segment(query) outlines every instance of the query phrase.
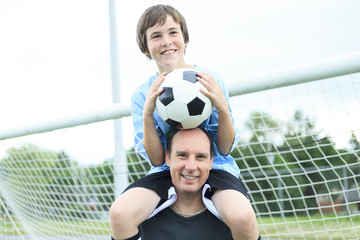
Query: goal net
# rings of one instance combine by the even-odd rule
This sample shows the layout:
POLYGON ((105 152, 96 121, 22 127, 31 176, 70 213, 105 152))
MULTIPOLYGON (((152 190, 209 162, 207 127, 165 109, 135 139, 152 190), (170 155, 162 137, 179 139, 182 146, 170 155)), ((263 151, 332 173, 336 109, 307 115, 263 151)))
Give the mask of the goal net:
MULTIPOLYGON (((260 231, 264 239, 360 239, 360 233, 360 110, 360 74, 352 74, 317 81, 231 97, 231 103, 236 121, 242 136, 241 141, 232 152, 241 170, 240 175, 248 189, 252 205, 256 213, 260 231)), ((105 121, 92 124, 0 141, 0 239, 109 239, 110 234, 108 210, 115 198, 114 176, 118 174, 114 167, 113 121, 105 121)), ((125 173, 130 183, 146 174, 149 169, 149 164, 136 154, 131 145, 126 147, 127 168, 125 173)), ((122 119, 127 129, 131 128, 131 117, 122 119)), ((132 139, 132 132, 123 131, 127 139, 132 139)))

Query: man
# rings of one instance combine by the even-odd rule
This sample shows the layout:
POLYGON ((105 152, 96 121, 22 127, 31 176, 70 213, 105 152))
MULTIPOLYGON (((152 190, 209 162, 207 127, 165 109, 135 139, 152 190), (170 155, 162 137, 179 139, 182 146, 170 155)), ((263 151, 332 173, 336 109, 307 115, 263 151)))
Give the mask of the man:
POLYGON ((206 131, 200 128, 186 130, 175 130, 169 134, 167 148, 165 153, 166 163, 170 168, 171 182, 168 183, 168 199, 156 209, 149 219, 142 223, 139 228, 139 232, 142 240, 153 239, 170 239, 174 240, 179 239, 232 239, 231 231, 220 219, 215 207, 209 199, 205 197, 209 186, 206 182, 209 176, 213 161, 213 143, 211 138, 206 131))

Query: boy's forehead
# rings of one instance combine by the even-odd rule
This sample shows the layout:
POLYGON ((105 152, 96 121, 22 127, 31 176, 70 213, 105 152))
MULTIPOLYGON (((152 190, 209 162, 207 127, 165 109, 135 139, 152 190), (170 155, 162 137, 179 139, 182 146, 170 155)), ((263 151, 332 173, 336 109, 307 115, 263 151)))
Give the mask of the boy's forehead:
POLYGON ((173 18, 169 14, 164 22, 160 20, 159 21, 155 23, 156 24, 148 28, 146 32, 151 32, 156 31, 163 28, 163 29, 167 29, 171 27, 180 27, 179 23, 175 22, 173 18))

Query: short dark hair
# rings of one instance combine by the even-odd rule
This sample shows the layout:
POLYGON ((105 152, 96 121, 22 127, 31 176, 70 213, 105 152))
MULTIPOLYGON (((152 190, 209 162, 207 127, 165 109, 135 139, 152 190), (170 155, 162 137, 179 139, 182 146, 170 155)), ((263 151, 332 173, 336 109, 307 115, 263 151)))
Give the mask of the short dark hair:
MULTIPOLYGON (((167 135, 166 139, 167 139, 166 149, 169 154, 171 153, 172 147, 172 143, 173 139, 177 132, 178 132, 185 129, 174 128, 174 129, 170 131, 167 135)), ((211 136, 203 127, 200 126, 196 128, 200 129, 200 130, 205 133, 209 140, 210 144, 210 155, 213 156, 214 154, 214 142, 211 136)))
MULTIPOLYGON (((185 19, 178 10, 169 5, 158 4, 148 8, 141 16, 138 23, 137 28, 137 36, 136 40, 141 51, 143 53, 149 52, 148 45, 147 47, 146 30, 154 26, 158 23, 162 25, 165 23, 168 15, 172 17, 175 22, 179 24, 184 38, 184 42, 187 43, 189 42, 189 35, 185 19)), ((151 55, 147 57, 151 59, 151 55)))

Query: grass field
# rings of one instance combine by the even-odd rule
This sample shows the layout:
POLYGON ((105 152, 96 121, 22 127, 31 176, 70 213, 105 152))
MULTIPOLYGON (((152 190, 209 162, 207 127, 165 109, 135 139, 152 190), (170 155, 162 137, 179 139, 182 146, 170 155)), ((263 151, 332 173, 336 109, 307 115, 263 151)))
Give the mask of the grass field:
POLYGON ((356 239, 360 238, 360 215, 354 216, 348 216, 322 215, 313 215, 310 217, 296 217, 276 218, 264 217, 258 218, 259 228, 262 235, 270 239, 322 239, 326 240, 331 239, 337 240, 338 239, 356 239))
MULTIPOLYGON (((317 215, 313 215, 310 217, 287 217, 284 219, 280 217, 258 217, 259 228, 262 236, 266 239, 321 239, 326 240, 331 239, 335 240, 346 239, 358 239, 360 236, 360 215, 354 216, 317 215)), ((75 222, 47 221, 43 223, 37 223, 38 233, 46 235, 50 232, 52 232, 57 236, 62 235, 72 236, 70 235, 97 235, 110 236, 110 229, 108 221, 99 221, 89 220, 87 221, 75 222), (52 231, 48 229, 52 227, 52 231)), ((20 223, 16 223, 16 228, 10 222, 1 225, 0 235, 6 239, 5 235, 18 235, 16 229, 21 230, 20 231, 21 235, 28 235, 20 223)))

